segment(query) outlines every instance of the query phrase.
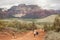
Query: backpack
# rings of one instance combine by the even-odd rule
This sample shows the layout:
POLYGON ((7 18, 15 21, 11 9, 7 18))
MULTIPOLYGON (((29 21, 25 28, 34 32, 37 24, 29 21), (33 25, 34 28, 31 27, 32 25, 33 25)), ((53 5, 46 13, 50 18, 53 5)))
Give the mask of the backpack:
POLYGON ((38 35, 38 32, 35 33, 38 35))

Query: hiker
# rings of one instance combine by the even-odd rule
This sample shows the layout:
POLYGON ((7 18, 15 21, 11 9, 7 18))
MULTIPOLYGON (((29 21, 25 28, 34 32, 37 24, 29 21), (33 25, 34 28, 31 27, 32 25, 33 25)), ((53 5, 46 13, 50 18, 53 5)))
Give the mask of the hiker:
POLYGON ((37 34, 38 36, 38 34, 37 30, 34 30, 34 38, 37 34))
POLYGON ((16 38, 14 31, 12 34, 14 39, 16 38))

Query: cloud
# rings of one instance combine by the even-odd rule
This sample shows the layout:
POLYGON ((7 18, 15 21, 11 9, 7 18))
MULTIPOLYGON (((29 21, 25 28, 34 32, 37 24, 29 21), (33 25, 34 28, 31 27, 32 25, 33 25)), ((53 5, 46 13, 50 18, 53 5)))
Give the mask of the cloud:
POLYGON ((47 0, 51 3, 60 3, 60 0, 47 0))
POLYGON ((45 6, 43 6, 43 8, 48 9, 56 9, 56 10, 60 9, 60 0, 47 0, 45 4, 45 6))
POLYGON ((40 6, 45 9, 60 9, 60 0, 7 0, 3 1, 5 0, 0 0, 0 7, 4 7, 9 8, 14 5, 23 4, 23 3, 26 4, 35 4, 40 6))

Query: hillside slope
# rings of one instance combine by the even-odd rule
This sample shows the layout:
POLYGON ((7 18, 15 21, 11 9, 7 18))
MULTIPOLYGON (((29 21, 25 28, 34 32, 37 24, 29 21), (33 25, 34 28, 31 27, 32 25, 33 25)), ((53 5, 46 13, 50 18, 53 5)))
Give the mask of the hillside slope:
POLYGON ((54 22, 55 18, 57 15, 50 15, 50 16, 40 19, 37 20, 37 22, 54 22))

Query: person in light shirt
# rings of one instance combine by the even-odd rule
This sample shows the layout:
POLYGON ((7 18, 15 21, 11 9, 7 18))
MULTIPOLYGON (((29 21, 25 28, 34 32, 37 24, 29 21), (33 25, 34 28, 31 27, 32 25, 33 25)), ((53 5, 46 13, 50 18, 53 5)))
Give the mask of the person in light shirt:
POLYGON ((38 36, 38 34, 37 30, 34 30, 34 38, 37 34, 38 36))

